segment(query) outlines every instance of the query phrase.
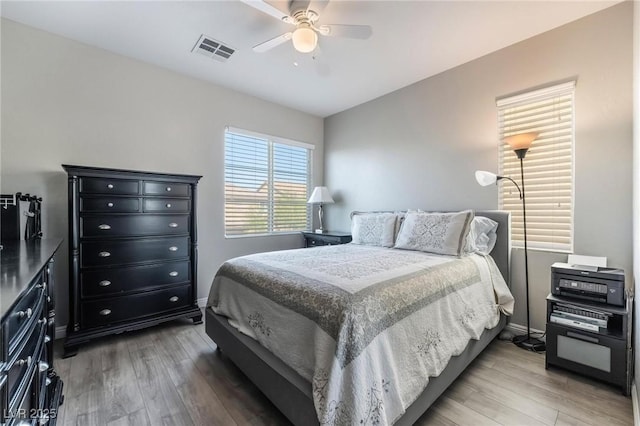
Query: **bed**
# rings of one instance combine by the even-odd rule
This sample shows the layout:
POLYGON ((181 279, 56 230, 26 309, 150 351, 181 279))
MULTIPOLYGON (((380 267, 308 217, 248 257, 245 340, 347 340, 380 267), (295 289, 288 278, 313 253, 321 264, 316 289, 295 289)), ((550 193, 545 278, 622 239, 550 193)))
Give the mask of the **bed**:
POLYGON ((222 266, 214 281, 205 313, 206 331, 218 346, 256 385, 292 423, 299 425, 386 424, 409 425, 415 422, 469 364, 503 329, 514 300, 508 290, 510 255, 510 214, 498 211, 476 211, 474 215, 488 218, 498 223, 495 245, 489 256, 473 255, 457 257, 436 255, 408 250, 352 244, 259 254, 233 259, 222 266), (451 284, 444 283, 450 277, 456 281, 451 284))

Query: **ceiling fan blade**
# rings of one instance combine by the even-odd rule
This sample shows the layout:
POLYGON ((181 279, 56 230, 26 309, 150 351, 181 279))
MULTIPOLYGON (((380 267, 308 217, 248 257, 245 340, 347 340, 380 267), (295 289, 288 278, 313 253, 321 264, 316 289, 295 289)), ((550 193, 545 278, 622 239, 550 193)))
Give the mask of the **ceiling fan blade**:
POLYGON ((326 7, 329 2, 329 0, 313 0, 311 6, 310 4, 310 9, 311 9, 315 12, 320 15, 326 7))
POLYGON ((284 13, 275 7, 271 5, 265 1, 261 0, 240 0, 244 3, 262 12, 272 16, 282 21, 287 23, 294 24, 295 22, 294 18, 284 13))
POLYGON ((302 10, 306 10, 305 11, 309 8, 310 0, 292 0, 290 3, 289 10, 291 14, 293 14, 298 11, 302 10))
POLYGON ((253 50, 260 53, 265 52, 291 39, 293 32, 288 32, 264 42, 257 45, 253 47, 253 50))
POLYGON ((321 25, 317 30, 324 36, 353 38, 356 39, 368 39, 372 34, 372 28, 368 25, 351 25, 329 24, 327 25, 321 25))

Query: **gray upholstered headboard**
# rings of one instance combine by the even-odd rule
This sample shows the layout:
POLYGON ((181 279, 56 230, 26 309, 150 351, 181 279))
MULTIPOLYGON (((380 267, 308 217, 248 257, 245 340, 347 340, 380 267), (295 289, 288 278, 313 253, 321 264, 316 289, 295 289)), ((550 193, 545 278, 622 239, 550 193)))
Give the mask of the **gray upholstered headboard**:
POLYGON ((483 211, 477 210, 474 215, 486 217, 498 222, 497 238, 495 246, 491 253, 492 256, 508 285, 510 286, 510 267, 511 245, 511 213, 506 211, 492 210, 483 211))

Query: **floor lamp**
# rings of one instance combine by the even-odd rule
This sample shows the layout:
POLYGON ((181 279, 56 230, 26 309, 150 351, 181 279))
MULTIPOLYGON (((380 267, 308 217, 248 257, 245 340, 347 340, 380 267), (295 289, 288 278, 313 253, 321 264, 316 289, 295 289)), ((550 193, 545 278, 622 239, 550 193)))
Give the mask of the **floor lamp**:
POLYGON ((525 275, 526 301, 527 321, 527 334, 516 336, 512 339, 513 343, 520 347, 537 352, 545 351, 546 347, 545 342, 537 338, 531 337, 530 326, 529 285, 528 260, 527 239, 526 211, 525 192, 523 165, 523 160, 533 141, 538 137, 538 133, 523 133, 504 138, 504 142, 509 144, 517 156, 520 161, 521 183, 521 187, 512 179, 505 176, 501 176, 485 171, 476 171, 475 175, 478 183, 483 186, 487 186, 494 183, 502 179, 506 179, 512 182, 518 190, 522 201, 523 219, 524 243, 525 275))

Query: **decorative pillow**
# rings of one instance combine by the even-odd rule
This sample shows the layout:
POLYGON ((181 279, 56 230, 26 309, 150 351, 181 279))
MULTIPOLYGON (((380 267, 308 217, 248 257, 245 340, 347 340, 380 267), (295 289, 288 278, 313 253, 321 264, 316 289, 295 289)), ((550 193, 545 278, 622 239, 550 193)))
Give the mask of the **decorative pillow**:
POLYGON ((393 247, 394 244, 395 230, 397 215, 393 213, 367 213, 363 214, 355 213, 352 216, 351 234, 352 232, 352 243, 356 244, 389 247, 393 247))
POLYGON ((474 214, 471 210, 453 213, 407 213, 394 248, 415 250, 440 254, 460 256, 464 251, 467 237, 474 214))

